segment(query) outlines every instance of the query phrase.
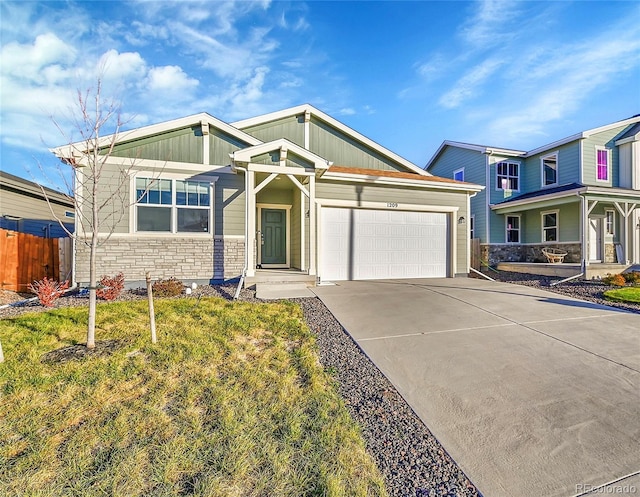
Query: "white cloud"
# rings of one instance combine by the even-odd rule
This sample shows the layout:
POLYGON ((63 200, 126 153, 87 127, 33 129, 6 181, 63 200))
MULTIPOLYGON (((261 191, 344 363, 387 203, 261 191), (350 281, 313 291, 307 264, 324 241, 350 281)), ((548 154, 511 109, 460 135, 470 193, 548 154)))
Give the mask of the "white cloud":
POLYGON ((178 66, 164 66, 151 68, 148 75, 148 89, 152 91, 164 91, 181 92, 190 90, 194 88, 199 84, 198 80, 191 78, 178 66))
POLYGON ((20 78, 24 78, 36 82, 40 79, 41 72, 48 66, 59 63, 70 64, 75 62, 77 51, 52 33, 46 33, 36 37, 33 43, 21 44, 13 42, 5 45, 0 52, 1 70, 3 74, 8 74, 20 78))
POLYGON ((513 37, 522 27, 511 23, 520 15, 520 6, 518 2, 511 0, 483 0, 474 4, 476 10, 473 16, 468 19, 460 29, 460 33, 464 41, 471 47, 476 50, 495 46, 504 43, 506 39, 513 37))
POLYGON ((351 108, 343 108, 338 111, 339 116, 340 115, 344 115, 342 116, 351 115, 355 115, 356 113, 355 109, 351 108))

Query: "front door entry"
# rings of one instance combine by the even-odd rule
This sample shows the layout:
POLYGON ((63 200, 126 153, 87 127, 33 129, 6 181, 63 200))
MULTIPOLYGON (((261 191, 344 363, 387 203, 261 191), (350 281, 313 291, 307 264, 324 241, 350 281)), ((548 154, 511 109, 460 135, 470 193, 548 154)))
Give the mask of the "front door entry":
POLYGON ((272 209, 262 208, 261 213, 261 265, 286 265, 286 209, 272 209))

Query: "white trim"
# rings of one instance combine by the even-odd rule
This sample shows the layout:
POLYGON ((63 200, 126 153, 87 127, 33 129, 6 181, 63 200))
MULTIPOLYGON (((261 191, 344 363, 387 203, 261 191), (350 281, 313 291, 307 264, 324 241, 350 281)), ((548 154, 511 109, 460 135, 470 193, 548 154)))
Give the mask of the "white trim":
POLYGON ((242 235, 214 235, 214 239, 223 240, 227 239, 230 240, 244 240, 246 236, 242 235))
POLYGON ((453 171, 452 175, 452 179, 453 179, 456 181, 465 181, 464 177, 465 169, 466 168, 462 167, 453 171), (458 173, 462 173, 462 179, 458 180, 457 178, 456 180, 456 174, 458 173))
POLYGON ((207 173, 216 174, 233 173, 229 165, 210 165, 197 163, 181 162, 166 161, 147 159, 136 159, 116 157, 111 156, 105 163, 106 165, 123 166, 132 170, 158 169, 165 170, 169 169, 186 170, 203 174, 207 173))
POLYGON ((290 224, 290 212, 293 205, 285 204, 256 203, 257 213, 257 232, 262 233, 262 209, 283 210, 286 212, 285 241, 285 264, 264 264, 261 262, 262 256, 262 243, 257 243, 257 265, 259 264, 263 268, 290 268, 290 245, 291 241, 290 224))
MULTIPOLYGON (((290 151, 310 161, 315 169, 326 169, 333 163, 326 159, 284 138, 280 138, 272 141, 237 150, 229 154, 233 163, 250 163, 253 157, 277 150, 279 150, 282 156, 282 159, 286 159, 287 152, 290 151)), ((306 168, 298 168, 301 169, 308 169, 306 168)))
POLYGON ((615 237, 616 231, 616 226, 615 209, 605 209, 604 222, 604 232, 605 236, 615 237), (609 223, 608 214, 610 213, 612 214, 611 223, 611 232, 609 232, 608 227, 608 221, 609 223))
POLYGON ((299 191, 300 198, 299 202, 300 202, 300 236, 300 268, 303 272, 307 270, 306 265, 306 234, 305 230, 306 226, 305 217, 306 219, 305 200, 305 195, 303 191, 299 191))
POLYGON ((541 186, 541 188, 551 188, 559 186, 559 150, 555 150, 557 151, 552 152, 540 157, 541 186), (556 179, 555 183, 545 184, 544 165, 544 160, 554 156, 556 157, 556 166, 555 171, 556 175, 556 179))
POLYGON ((553 210, 542 211, 540 212, 541 228, 541 239, 542 243, 557 243, 560 237, 560 211, 557 209, 551 209, 553 210), (549 214, 555 214, 556 218, 556 222, 555 226, 545 227, 544 222, 544 216, 549 214), (545 240, 545 229, 553 229, 555 228, 556 232, 556 240, 545 240))
POLYGON ((300 167, 294 167, 274 165, 269 165, 249 163, 247 166, 247 170, 257 172, 283 174, 289 174, 301 176, 311 176, 315 175, 315 171, 312 169, 307 169, 300 167))
MULTIPOLYGON (((251 145, 256 145, 262 143, 262 141, 237 128, 214 117, 206 113, 201 113, 189 116, 146 126, 127 131, 121 131, 115 136, 116 140, 115 143, 119 144, 154 135, 166 132, 198 125, 203 123, 208 123, 210 127, 216 128, 234 137, 251 145)), ((94 145, 93 140, 87 141, 80 141, 70 144, 50 149, 50 151, 60 158, 71 158, 73 151, 84 149, 86 144, 90 145, 94 145)), ((102 136, 98 143, 99 147, 109 144, 114 139, 114 134, 102 136)))
POLYGON ((612 184, 612 166, 611 161, 612 157, 611 150, 604 146, 596 145, 595 148, 595 155, 594 159, 595 167, 595 180, 597 183, 608 184, 612 184), (602 180, 598 178, 598 151, 605 151, 607 158, 607 180, 602 180))
POLYGON ((310 117, 312 116, 328 124, 351 137, 355 140, 373 149, 382 155, 387 157, 402 165, 411 171, 426 176, 431 175, 423 169, 407 160, 356 131, 332 117, 317 109, 309 104, 302 105, 230 123, 236 128, 241 129, 278 120, 288 117, 309 113, 310 117))
POLYGON ((521 175, 522 163, 509 160, 500 160, 494 163, 495 169, 495 179, 496 177, 495 191, 510 192, 521 192, 520 184, 521 186, 521 175), (515 165, 518 169, 518 173, 515 177, 518 185, 518 189, 502 188, 499 185, 498 176, 505 176, 508 180, 515 178, 508 174, 508 165, 515 165), (505 164, 507 165, 507 175, 498 175, 498 165, 505 164))
POLYGON ((504 244, 507 245, 522 244, 522 218, 521 214, 505 214, 504 222, 504 226, 505 240, 504 244), (509 230, 508 225, 508 217, 518 217, 518 226, 517 230, 513 229, 509 230), (518 241, 514 242, 508 242, 508 231, 517 231, 518 233, 518 241))
POLYGON ((340 200, 319 198, 315 202, 322 207, 339 207, 381 210, 404 211, 434 212, 447 213, 457 213, 460 207, 454 206, 430 205, 397 203, 395 206, 390 206, 385 202, 363 201, 340 200))
POLYGON ((397 186, 409 186, 433 189, 434 188, 459 191, 476 192, 482 191, 485 187, 480 185, 468 183, 461 184, 431 181, 427 180, 417 180, 405 178, 393 178, 381 176, 376 176, 374 172, 370 175, 366 175, 351 173, 340 173, 328 171, 322 176, 321 180, 330 180, 350 182, 388 185, 397 186))

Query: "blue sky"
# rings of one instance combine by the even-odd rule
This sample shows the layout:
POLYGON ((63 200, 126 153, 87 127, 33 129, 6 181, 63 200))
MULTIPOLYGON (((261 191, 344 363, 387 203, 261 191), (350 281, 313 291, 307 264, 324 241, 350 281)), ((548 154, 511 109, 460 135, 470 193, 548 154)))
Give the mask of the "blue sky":
POLYGON ((1 169, 54 186, 61 184, 55 159, 46 148, 67 143, 73 128, 68 118, 76 91, 94 85, 97 72, 102 70, 105 96, 117 98, 131 128, 205 111, 229 122, 307 102, 422 167, 445 139, 525 150, 640 113, 640 3, 634 1, 522 2, 501 1, 459 2, 274 2, 169 1, 15 2, 0 0, 0 120, 1 169), (64 134, 52 123, 51 115, 59 121, 64 134))

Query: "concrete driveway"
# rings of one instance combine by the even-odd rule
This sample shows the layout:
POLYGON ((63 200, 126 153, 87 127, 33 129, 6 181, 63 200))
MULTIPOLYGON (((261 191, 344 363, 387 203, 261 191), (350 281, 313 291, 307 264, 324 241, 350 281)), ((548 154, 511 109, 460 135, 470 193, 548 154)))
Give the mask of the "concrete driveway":
POLYGON ((640 494, 640 315, 629 313, 523 286, 465 278, 347 282, 314 288, 316 294, 399 391, 485 497, 583 496, 603 485, 609 485, 593 494, 640 494))

